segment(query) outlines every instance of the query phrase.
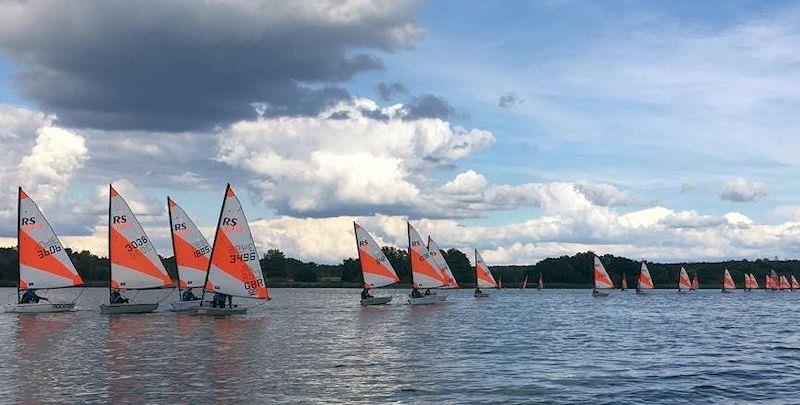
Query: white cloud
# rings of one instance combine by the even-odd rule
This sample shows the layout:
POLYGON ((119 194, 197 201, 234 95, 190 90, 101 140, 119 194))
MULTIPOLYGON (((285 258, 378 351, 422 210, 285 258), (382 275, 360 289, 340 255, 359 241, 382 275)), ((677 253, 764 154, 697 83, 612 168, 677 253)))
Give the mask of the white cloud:
POLYGON ((719 197, 723 200, 735 202, 753 202, 767 195, 766 187, 761 183, 748 180, 744 178, 739 177, 727 181, 724 185, 719 195, 719 197))

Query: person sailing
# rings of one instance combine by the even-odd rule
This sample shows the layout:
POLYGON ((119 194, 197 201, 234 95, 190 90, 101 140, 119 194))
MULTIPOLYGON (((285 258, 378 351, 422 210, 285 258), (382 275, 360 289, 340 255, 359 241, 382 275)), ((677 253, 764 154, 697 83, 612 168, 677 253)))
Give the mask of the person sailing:
POLYGON ((482 294, 482 292, 480 288, 478 287, 476 287, 475 290, 475 294, 478 295, 478 294, 482 294))
POLYGON ((191 288, 185 289, 182 295, 182 300, 185 301, 196 301, 200 298, 193 294, 193 292, 191 288))
POLYGON ((375 298, 369 293, 369 289, 365 287, 362 291, 361 294, 361 298, 364 299, 368 299, 375 298))
POLYGON ((413 298, 421 298, 422 296, 422 295, 416 286, 412 289, 411 296, 413 298))
POLYGON ((33 304, 39 303, 40 300, 49 301, 47 298, 38 296, 35 289, 27 289, 23 294, 21 298, 19 303, 22 304, 35 303, 33 304))
POLYGON ((111 291, 110 298, 110 303, 113 304, 125 304, 129 303, 129 299, 122 296, 119 289, 114 289, 111 291))

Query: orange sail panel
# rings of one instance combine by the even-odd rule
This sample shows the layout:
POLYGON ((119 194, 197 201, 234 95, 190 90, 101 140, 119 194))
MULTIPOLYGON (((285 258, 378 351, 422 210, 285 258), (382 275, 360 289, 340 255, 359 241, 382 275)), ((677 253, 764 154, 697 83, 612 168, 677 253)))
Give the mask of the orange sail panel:
POLYGON ((251 231, 240 202, 229 184, 226 191, 212 249, 210 266, 208 272, 208 282, 205 287, 207 291, 248 298, 269 299, 269 293, 260 266, 259 257, 251 231))
POLYGON ((614 284, 603 265, 599 258, 595 256, 594 259, 594 267, 593 271, 594 275, 594 287, 597 289, 606 289, 614 288, 614 284))
POLYGON ((483 259, 479 253, 475 248, 476 272, 476 280, 479 287, 487 288, 498 287, 498 285, 493 276, 490 270, 483 259))
POLYGON ((459 288, 459 286, 455 279, 453 274, 446 260, 442 254, 441 255, 441 250, 433 239, 429 235, 428 240, 428 249, 430 253, 434 258, 437 262, 441 271, 443 279, 445 280, 445 288, 459 288))
POLYGON ((736 289, 735 283, 734 282, 727 268, 724 272, 723 285, 723 289, 727 290, 728 289, 736 289))
POLYGON ((203 287, 209 263, 211 249, 205 237, 188 215, 176 202, 168 197, 168 209, 170 217, 172 239, 176 264, 181 288, 203 287))
POLYGON ((413 283, 415 288, 433 288, 445 286, 446 282, 435 258, 430 253, 418 232, 412 227, 410 223, 407 223, 409 244, 409 251, 413 283))
POLYGON ((686 290, 687 291, 692 289, 692 284, 686 271, 685 268, 682 267, 680 271, 679 280, 678 291, 682 291, 686 290))
POLYGON ((83 285, 82 279, 57 236, 52 229, 49 223, 33 200, 20 188, 19 193, 19 214, 18 233, 19 269, 20 273, 18 283, 21 288, 41 288, 39 289, 70 287, 83 285))
POLYGON ((639 289, 654 289, 654 284, 650 274, 649 270, 644 262, 642 262, 641 267, 640 275, 638 283, 639 289))
POLYGON ((111 288, 144 289, 164 287, 172 287, 173 283, 158 255, 152 242, 126 202, 114 189, 110 186, 109 234, 109 255, 111 263, 111 288))
POLYGON ((363 277, 365 288, 377 288, 387 286, 399 282, 399 278, 388 259, 383 252, 381 248, 368 232, 354 221, 354 227, 359 259, 363 277))

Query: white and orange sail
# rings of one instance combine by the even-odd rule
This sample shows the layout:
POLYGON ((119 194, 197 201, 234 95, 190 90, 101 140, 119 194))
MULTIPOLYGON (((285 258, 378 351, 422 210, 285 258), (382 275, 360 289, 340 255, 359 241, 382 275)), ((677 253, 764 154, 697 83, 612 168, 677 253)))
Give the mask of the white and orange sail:
POLYGON ((542 290, 544 288, 542 275, 541 272, 538 279, 537 288, 538 290, 542 290))
POLYGON ((699 279, 696 273, 692 280, 691 286, 691 290, 695 290, 699 289, 699 279))
POLYGON ((459 286, 455 279, 453 274, 444 256, 442 255, 441 250, 433 239, 429 235, 428 240, 428 245, 427 247, 429 252, 434 258, 439 265, 440 270, 445 283, 444 288, 459 288, 459 286))
POLYGON ((638 281, 638 289, 642 290, 643 289, 654 289, 654 284, 650 274, 649 270, 643 261, 641 265, 640 275, 638 281))
POLYGON ((484 288, 488 288, 497 287, 497 283, 494 278, 490 270, 483 259, 479 252, 475 248, 475 257, 476 267, 475 265, 476 273, 476 282, 478 287, 484 288))
POLYGON ((174 200, 167 198, 171 230, 171 236, 175 261, 178 273, 178 280, 179 288, 186 288, 203 287, 210 260, 211 247, 205 237, 185 211, 174 201, 174 200))
POLYGON ((109 222, 109 254, 111 269, 110 288, 115 289, 147 289, 172 287, 173 283, 158 255, 152 242, 146 234, 143 228, 125 200, 110 185, 109 222))
POLYGON ((780 289, 783 290, 788 290, 791 288, 789 282, 785 276, 781 275, 780 278, 780 289))
POLYGON ((627 279, 626 274, 623 274, 623 276, 621 282, 621 290, 623 291, 627 290, 628 286, 627 283, 627 279))
POLYGON ((270 296, 260 266, 259 257, 251 231, 240 202, 229 183, 226 190, 214 240, 205 287, 205 291, 225 294, 239 297, 268 300, 270 296))
POLYGON ((686 272, 685 268, 681 267, 679 276, 679 280, 678 291, 690 291, 692 288, 692 284, 689 277, 687 272, 686 272))
POLYGON ((753 287, 753 281, 751 278, 750 274, 746 273, 744 275, 744 288, 747 290, 751 290, 753 287))
POLYGON ((779 284, 779 279, 777 274, 775 270, 773 268, 770 273, 770 288, 773 290, 779 290, 780 285, 779 284))
POLYGON ((790 275, 790 280, 791 284, 790 285, 792 290, 795 290, 800 289, 800 285, 796 279, 794 275, 790 275))
POLYGON ((399 282, 399 278, 390 262, 383 252, 381 248, 368 232, 358 224, 354 222, 354 226, 359 260, 364 282, 364 287, 368 289, 384 287, 399 282))
POLYGON ((756 277, 751 273, 750 275, 751 283, 751 288, 754 289, 758 289, 759 287, 756 277))
POLYGON ((594 276, 594 289, 610 289, 615 288, 614 284, 602 263, 596 255, 594 259, 593 278, 594 276))
POLYGON ((414 288, 436 288, 441 287, 447 284, 439 267, 439 264, 435 257, 429 251, 418 232, 413 227, 410 223, 407 223, 409 244, 409 252, 412 277, 412 283, 414 288))
POLYGON ((765 284, 764 282, 765 289, 773 289, 773 282, 772 277, 768 274, 766 275, 765 276, 765 284))
POLYGON ((526 274, 523 281, 521 288, 521 289, 525 289, 527 287, 528 279, 528 275, 526 274))
POLYGON ((723 283, 723 290, 732 290, 736 289, 736 286, 727 268, 724 270, 723 283))
POLYGON ((18 229, 19 274, 18 283, 18 289, 48 289, 80 286, 85 284, 57 236, 35 202, 19 187, 18 200, 19 217, 18 229))

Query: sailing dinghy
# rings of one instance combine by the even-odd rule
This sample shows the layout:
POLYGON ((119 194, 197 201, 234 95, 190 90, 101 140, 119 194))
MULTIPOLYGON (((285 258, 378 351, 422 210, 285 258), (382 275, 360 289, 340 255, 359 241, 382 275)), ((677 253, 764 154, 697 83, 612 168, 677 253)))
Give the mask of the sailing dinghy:
MULTIPOLYGON (((358 252, 358 256, 364 282, 364 287, 367 291, 371 289, 389 286, 400 281, 400 280, 388 259, 383 252, 381 248, 366 230, 354 222, 354 228, 358 252)), ((380 305, 389 303, 392 299, 392 296, 370 297, 361 299, 361 305, 380 305)))
POLYGON ((726 293, 730 293, 731 291, 736 289, 735 283, 734 282, 727 268, 724 270, 723 281, 723 286, 721 292, 726 293))
POLYGON ((627 278, 625 273, 623 273, 623 276, 621 282, 621 287, 620 291, 626 291, 628 287, 627 282, 627 278))
POLYGON ((677 293, 687 293, 692 290, 692 284, 686 271, 685 268, 681 267, 680 271, 678 289, 677 293))
POLYGON ((169 288, 173 287, 173 283, 158 255, 154 246, 136 217, 125 200, 120 196, 110 184, 109 189, 109 258, 110 268, 109 291, 109 304, 100 304, 101 314, 126 314, 151 312, 158 308, 159 302, 131 303, 121 295, 126 290, 139 290, 169 288))
POLYGON ((790 291, 791 288, 788 279, 783 275, 781 275, 780 278, 780 289, 783 291, 790 291))
POLYGON ((692 279, 690 292, 691 291, 698 290, 699 288, 699 278, 696 273, 692 279))
POLYGON ((430 290, 442 287, 446 284, 443 275, 435 258, 427 248, 418 232, 414 229, 410 223, 407 223, 409 246, 409 250, 410 264, 412 276, 412 292, 409 298, 410 305, 427 305, 436 303, 443 300, 430 290), (419 289, 424 289, 426 290, 424 295, 415 296, 415 292, 419 295, 419 289))
POLYGON ((223 201, 211 253, 200 306, 189 307, 189 315, 200 315, 223 316, 246 313, 247 308, 234 305, 232 297, 248 298, 262 300, 270 300, 269 294, 260 265, 258 252, 248 223, 239 199, 235 194, 232 188, 228 183, 223 201), (213 304, 202 301, 206 292, 214 293, 213 304))
POLYGON ((749 274, 745 272, 744 277, 744 291, 748 292, 752 291, 752 279, 751 279, 749 274))
POLYGON ((35 202, 19 187, 18 194, 18 265, 17 304, 8 306, 6 312, 19 313, 44 313, 65 312, 73 310, 75 306, 75 302, 37 302, 41 297, 36 296, 36 290, 77 287, 85 284, 82 279, 57 236, 35 202), (20 296, 21 291, 25 292, 20 296))
POLYGON ((185 211, 173 200, 167 197, 173 251, 178 275, 178 289, 179 301, 171 303, 172 311, 186 311, 191 307, 200 305, 200 299, 194 294, 193 289, 202 289, 209 263, 211 249, 205 237, 185 211))
POLYGON ((800 288, 800 285, 796 279, 794 275, 790 275, 791 286, 790 284, 790 286, 792 291, 794 291, 800 288))
POLYGON ((650 290, 654 289, 654 284, 646 264, 643 261, 641 265, 640 276, 637 283, 636 292, 638 294, 646 294, 645 290, 650 290))
POLYGON ((523 282, 521 286, 522 291, 523 290, 527 287, 528 279, 528 275, 526 274, 524 278, 523 282))
POLYGON ((497 283, 488 267, 482 257, 476 249, 474 248, 475 256, 476 283, 477 287, 474 294, 475 298, 482 298, 489 297, 489 294, 481 291, 480 288, 497 288, 497 283))
POLYGON ((537 286, 537 290, 541 290, 544 288, 542 274, 540 271, 540 273, 537 286))
MULTIPOLYGON (((428 250, 438 264, 444 283, 442 289, 458 289, 459 287, 449 266, 441 250, 429 234, 428 239, 428 250)), ((447 296, 445 295, 439 295, 440 302, 446 300, 447 296)))
POLYGON ((593 274, 594 281, 593 282, 593 290, 592 295, 596 297, 606 297, 610 294, 606 291, 615 288, 614 284, 599 258, 595 255, 594 259, 593 274))
POLYGON ((756 278, 751 272, 750 274, 751 284, 751 288, 754 289, 759 289, 759 286, 756 278))

